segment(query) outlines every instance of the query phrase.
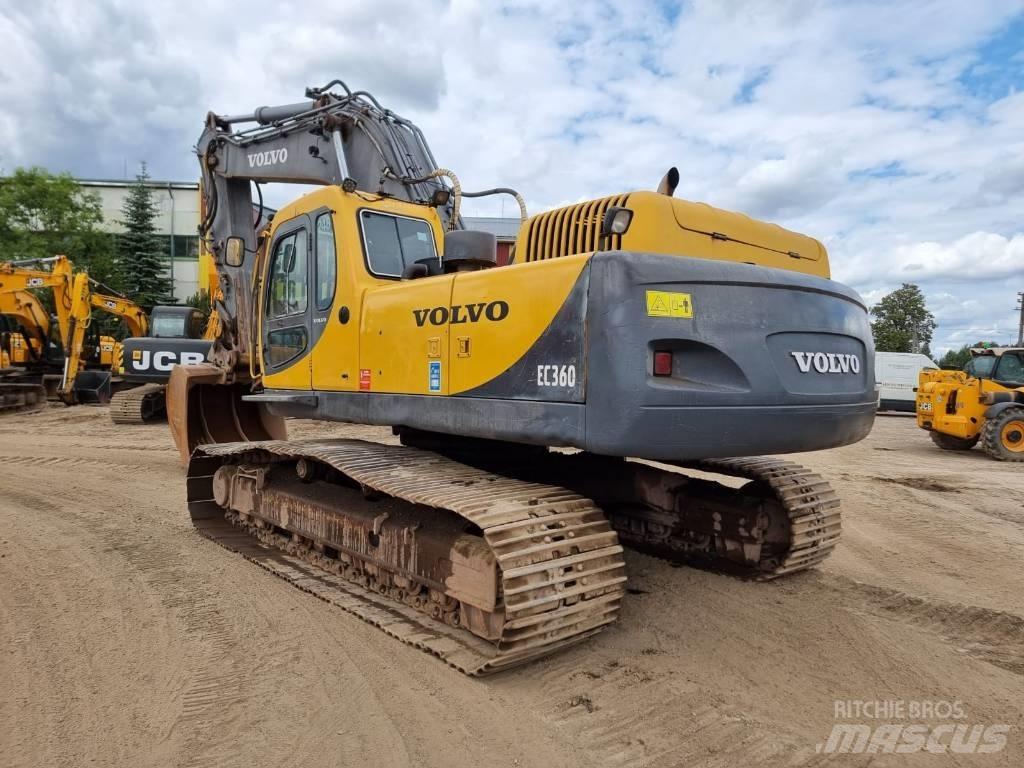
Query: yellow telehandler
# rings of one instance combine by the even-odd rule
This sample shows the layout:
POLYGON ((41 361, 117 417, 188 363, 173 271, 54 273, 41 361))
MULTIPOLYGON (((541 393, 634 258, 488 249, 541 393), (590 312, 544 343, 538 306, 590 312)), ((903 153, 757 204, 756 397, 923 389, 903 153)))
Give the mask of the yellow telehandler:
POLYGON ((963 371, 927 369, 920 371, 916 398, 917 425, 928 431, 934 443, 945 450, 969 450, 980 443, 984 452, 996 460, 1017 462, 1024 461, 1024 347, 985 347, 971 349, 971 357, 963 371))

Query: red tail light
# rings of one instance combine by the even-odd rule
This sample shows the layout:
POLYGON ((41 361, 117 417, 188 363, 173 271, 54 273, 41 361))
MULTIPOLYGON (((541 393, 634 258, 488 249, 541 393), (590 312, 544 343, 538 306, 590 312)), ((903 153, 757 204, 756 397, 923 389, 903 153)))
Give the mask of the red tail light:
POLYGON ((671 352, 663 351, 656 351, 654 354, 654 361, 653 372, 655 376, 671 376, 673 369, 673 357, 671 352))

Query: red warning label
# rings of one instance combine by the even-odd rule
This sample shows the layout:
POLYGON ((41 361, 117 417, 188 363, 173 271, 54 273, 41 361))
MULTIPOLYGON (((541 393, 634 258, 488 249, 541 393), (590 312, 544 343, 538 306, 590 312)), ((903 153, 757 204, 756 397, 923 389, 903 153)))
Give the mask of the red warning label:
POLYGON ((372 384, 371 369, 360 369, 359 384, 359 390, 370 390, 372 384))

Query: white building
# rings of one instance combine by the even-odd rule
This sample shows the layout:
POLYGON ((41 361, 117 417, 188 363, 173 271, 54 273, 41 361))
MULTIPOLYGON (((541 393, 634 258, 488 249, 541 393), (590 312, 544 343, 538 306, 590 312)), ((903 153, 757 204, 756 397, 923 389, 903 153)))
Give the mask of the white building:
MULTIPOLYGON (((179 303, 199 290, 198 269, 198 230, 200 205, 198 182, 182 182, 149 180, 146 185, 152 189, 154 202, 158 212, 155 224, 158 234, 166 238, 165 252, 169 258, 169 271, 173 281, 173 296, 179 303)), ((104 220, 104 230, 115 233, 123 231, 123 227, 119 224, 125 199, 134 181, 79 179, 78 182, 84 189, 99 194, 104 220)))

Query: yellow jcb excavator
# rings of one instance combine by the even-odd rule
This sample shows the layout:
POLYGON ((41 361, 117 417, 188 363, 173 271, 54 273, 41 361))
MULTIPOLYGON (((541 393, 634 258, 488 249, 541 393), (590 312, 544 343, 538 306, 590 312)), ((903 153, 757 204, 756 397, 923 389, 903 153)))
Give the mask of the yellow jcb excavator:
POLYGON ((418 128, 363 93, 336 81, 307 91, 307 101, 236 115, 209 114, 197 147, 207 205, 200 231, 215 258, 223 292, 216 305, 221 324, 207 363, 174 367, 168 387, 168 417, 187 470, 188 507, 198 531, 303 588, 474 675, 521 664, 592 635, 616 619, 625 590, 624 546, 761 580, 784 576, 821 563, 840 539, 840 502, 825 479, 788 460, 762 456, 828 448, 858 441, 870 430, 876 405, 871 334, 864 302, 852 290, 829 279, 828 255, 819 241, 772 225, 672 197, 679 173, 670 169, 656 192, 634 192, 588 201, 527 218, 521 196, 506 187, 467 193, 452 171, 438 166, 418 128), (512 193, 524 212, 512 264, 496 267, 494 236, 464 229, 459 210, 464 197, 512 193), (349 439, 287 440, 285 417, 392 426, 403 446, 349 439), (323 185, 265 218, 253 221, 253 181, 323 185), (708 472, 741 480, 737 485, 709 481, 708 472))
MULTIPOLYGON (((49 394, 68 404, 80 402, 106 402, 110 398, 111 370, 116 367, 121 356, 120 343, 108 336, 99 336, 95 349, 86 350, 86 332, 90 325, 93 309, 108 313, 124 320, 130 335, 145 334, 149 325, 143 309, 124 297, 93 291, 94 283, 84 271, 76 272, 72 263, 65 255, 38 260, 0 263, 0 298, 12 311, 11 317, 31 323, 32 327, 24 326, 31 336, 41 339, 44 332, 51 339, 50 319, 30 290, 47 290, 52 292, 58 336, 57 345, 42 345, 46 353, 29 366, 13 371, 0 382, 0 392, 8 410, 42 407, 49 394), (61 356, 55 360, 54 347, 61 349, 61 356)), ((12 346, 20 341, 16 335, 11 342, 12 346)))
POLYGON ((37 297, 27 291, 0 291, 0 413, 41 408, 52 390, 55 397, 63 358, 60 346, 51 340, 51 317, 37 297))
MULTIPOLYGON (((52 291, 56 315, 62 345, 68 325, 71 301, 70 293, 73 276, 73 266, 67 258, 61 256, 43 260, 20 262, 0 262, 0 293, 9 297, 4 301, 13 302, 15 296, 30 296, 29 290, 43 289, 52 291)), ((42 360, 36 365, 11 369, 0 378, 0 402, 3 412, 38 409, 44 406, 49 393, 55 395, 60 379, 60 368, 54 369, 54 361, 42 360)), ((49 327, 49 316, 44 320, 29 319, 36 327, 42 322, 49 327)))
POLYGON ((99 369, 86 369, 84 357, 84 341, 95 309, 125 321, 129 337, 146 336, 149 328, 149 320, 144 310, 134 302, 122 296, 95 292, 92 288, 92 282, 85 271, 74 275, 71 293, 71 305, 65 341, 65 366, 57 396, 66 404, 87 403, 105 403, 110 401, 112 375, 123 353, 119 351, 121 343, 109 338, 100 340, 101 352, 100 363, 106 366, 99 369), (103 345, 111 347, 106 353, 109 357, 104 361, 103 345))

